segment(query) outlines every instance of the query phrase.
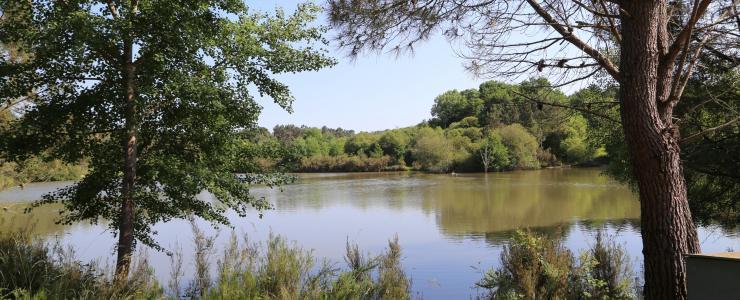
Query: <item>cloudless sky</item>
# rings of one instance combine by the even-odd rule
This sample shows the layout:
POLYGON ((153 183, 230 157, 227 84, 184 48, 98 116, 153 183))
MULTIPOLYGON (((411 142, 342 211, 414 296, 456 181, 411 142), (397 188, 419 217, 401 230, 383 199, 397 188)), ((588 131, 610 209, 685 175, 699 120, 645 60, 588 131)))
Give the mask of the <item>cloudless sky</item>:
MULTIPOLYGON (((338 64, 332 68, 324 69, 317 72, 309 72, 280 76, 279 78, 290 87, 296 99, 293 105, 293 114, 287 113, 269 99, 258 99, 264 108, 259 120, 259 125, 271 129, 278 124, 290 124, 320 127, 325 125, 332 128, 339 127, 361 131, 373 131, 414 125, 431 117, 430 110, 435 97, 445 91, 455 89, 477 88, 484 79, 477 79, 463 69, 464 60, 455 55, 452 46, 441 36, 419 44, 414 53, 397 56, 390 54, 367 54, 360 56, 354 60, 347 58, 343 50, 336 49, 336 45, 329 45, 330 54, 338 60, 338 64)), ((287 11, 293 11, 299 1, 293 0, 270 0, 268 1, 246 1, 251 8, 267 12, 274 11, 276 6, 282 6, 287 11)), ((326 15, 320 15, 319 22, 326 23, 326 15)), ((330 37, 336 33, 330 32, 330 37)))

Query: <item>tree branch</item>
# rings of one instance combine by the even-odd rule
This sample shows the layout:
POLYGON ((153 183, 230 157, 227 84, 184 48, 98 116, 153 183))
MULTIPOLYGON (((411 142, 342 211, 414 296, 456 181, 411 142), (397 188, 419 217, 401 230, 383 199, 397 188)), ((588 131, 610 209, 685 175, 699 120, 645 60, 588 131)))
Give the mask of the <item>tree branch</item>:
POLYGON ((525 0, 535 11, 542 18, 566 40, 575 46, 598 62, 616 81, 620 82, 620 75, 617 67, 605 56, 597 50, 593 48, 573 34, 571 29, 567 28, 555 20, 553 16, 548 13, 545 9, 534 0, 525 0))
POLYGON ((107 0, 107 5, 113 17, 117 19, 118 18, 120 18, 120 15, 118 10, 112 0, 107 0))
POLYGON ((688 43, 694 28, 696 24, 701 17, 705 12, 711 0, 695 0, 690 19, 678 35, 676 39, 669 48, 663 59, 665 63, 673 62, 677 56, 680 51, 686 47, 688 43))
POLYGON ((697 133, 692 134, 686 137, 681 139, 681 143, 689 143, 697 141, 700 138, 705 135, 710 134, 715 132, 726 128, 740 121, 740 115, 738 116, 737 116, 733 119, 727 122, 717 126, 710 128, 707 129, 697 133))
POLYGON ((596 112, 590 110, 577 107, 573 106, 556 103, 543 101, 532 98, 519 92, 513 91, 513 93, 520 96, 529 101, 544 105, 563 108, 570 109, 589 114, 599 117, 617 124, 621 124, 622 122, 607 115, 596 112))

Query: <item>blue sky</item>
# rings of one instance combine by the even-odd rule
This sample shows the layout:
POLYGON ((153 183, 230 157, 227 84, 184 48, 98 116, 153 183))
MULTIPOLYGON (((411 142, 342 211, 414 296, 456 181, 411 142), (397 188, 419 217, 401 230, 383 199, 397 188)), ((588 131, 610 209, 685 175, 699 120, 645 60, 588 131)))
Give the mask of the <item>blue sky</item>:
MULTIPOLYGON (((361 131, 370 131, 388 129, 413 125, 431 117, 430 111, 434 98, 445 90, 475 88, 484 80, 475 78, 463 69, 464 60, 455 55, 451 46, 443 37, 437 37, 420 44, 414 54, 404 54, 398 57, 392 54, 366 54, 352 61, 333 45, 330 48, 331 54, 340 61, 335 67, 314 72, 280 76, 283 82, 289 85, 296 99, 293 106, 294 112, 290 115, 268 99, 259 99, 264 109, 259 120, 259 125, 271 129, 277 124, 293 124, 297 125, 339 127, 361 131)), ((301 1, 287 0, 273 0, 271 1, 248 1, 250 7, 263 11, 273 11, 276 5, 284 7, 286 11, 290 11, 301 1)), ((325 16, 320 16, 320 21, 325 22, 325 16)))

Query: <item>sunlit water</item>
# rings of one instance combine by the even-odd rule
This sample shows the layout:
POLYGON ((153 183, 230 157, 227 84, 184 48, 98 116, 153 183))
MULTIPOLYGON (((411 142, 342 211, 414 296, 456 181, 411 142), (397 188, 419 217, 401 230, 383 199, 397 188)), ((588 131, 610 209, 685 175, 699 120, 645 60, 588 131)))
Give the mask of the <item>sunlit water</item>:
MULTIPOLYGON (((264 241, 271 233, 283 235, 307 249, 313 249, 316 258, 325 258, 342 265, 346 240, 358 242, 361 248, 371 253, 379 253, 386 247, 388 239, 398 234, 403 252, 403 266, 412 277, 414 293, 428 299, 465 299, 477 294, 474 285, 485 269, 498 265, 501 248, 516 229, 525 228, 548 232, 563 231, 568 247, 576 252, 586 248, 592 243, 596 230, 603 229, 626 247, 634 262, 636 272, 640 272, 641 246, 639 231, 639 204, 634 194, 626 187, 601 176, 599 169, 548 169, 546 170, 483 174, 437 175, 414 173, 367 173, 301 174, 297 183, 283 187, 282 191, 263 188, 253 189, 254 193, 265 197, 274 204, 274 210, 266 211, 260 220, 255 213, 245 218, 230 216, 237 234, 249 236, 250 241, 264 241)), ((43 194, 70 183, 42 183, 27 185, 24 189, 14 188, 0 193, 4 229, 23 227, 35 222, 34 233, 73 246, 80 259, 113 263, 114 238, 103 225, 93 226, 81 224, 65 227, 53 224, 60 207, 51 205, 37 209, 31 216, 22 213, 23 208, 43 194)), ((156 240, 168 250, 174 250, 178 245, 183 249, 187 272, 191 273, 192 236, 189 224, 184 220, 155 225, 157 233, 156 240)), ((740 240, 737 229, 730 231, 712 227, 702 227, 699 231, 703 252, 717 252, 740 248, 740 240)), ((148 251, 157 276, 165 283, 169 278, 170 260, 164 253, 148 251)), ((224 228, 218 231, 201 224, 211 234, 218 234, 218 244, 224 244, 232 231, 224 228)))

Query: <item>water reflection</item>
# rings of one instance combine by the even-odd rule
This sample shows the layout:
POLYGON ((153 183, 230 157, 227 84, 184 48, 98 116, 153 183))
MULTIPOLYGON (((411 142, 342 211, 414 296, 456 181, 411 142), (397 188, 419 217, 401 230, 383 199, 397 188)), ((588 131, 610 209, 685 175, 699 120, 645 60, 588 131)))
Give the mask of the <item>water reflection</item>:
POLYGON ((301 175, 298 184, 286 188, 283 192, 263 191, 269 199, 274 199, 277 210, 290 210, 321 209, 328 206, 349 205, 363 209, 376 206, 399 210, 406 209, 417 209, 434 216, 441 231, 450 236, 471 236, 526 227, 542 227, 564 224, 579 220, 619 220, 639 218, 639 203, 629 189, 600 175, 597 169, 554 169, 548 170, 484 174, 470 174, 458 176, 421 174, 417 173, 341 174, 301 175))

